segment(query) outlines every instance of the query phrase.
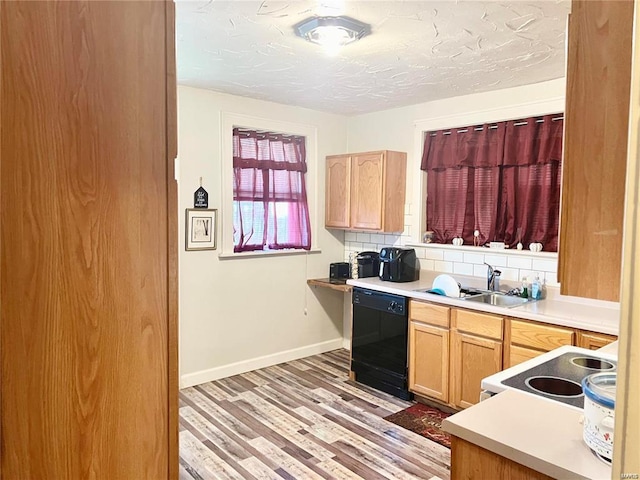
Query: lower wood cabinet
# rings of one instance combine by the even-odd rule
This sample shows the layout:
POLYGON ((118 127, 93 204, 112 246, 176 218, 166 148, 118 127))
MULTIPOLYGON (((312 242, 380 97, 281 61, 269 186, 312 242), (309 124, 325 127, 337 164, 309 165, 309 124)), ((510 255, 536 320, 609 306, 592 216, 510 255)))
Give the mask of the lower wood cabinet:
MULTIPOLYGON (((450 400, 453 405, 460 408, 466 408, 478 403, 481 390, 480 386, 482 379, 502 370, 502 339, 484 338, 473 333, 468 333, 452 328, 451 335, 451 373, 450 378, 451 396, 450 400)), ((502 335, 502 317, 494 317, 493 319, 500 322, 500 338, 502 335)), ((456 316, 466 316, 466 311, 455 310, 456 316)))
POLYGON ((615 341, 618 337, 593 332, 558 326, 523 319, 509 318, 469 310, 453 308, 411 299, 409 309, 409 390, 415 393, 458 408, 467 408, 479 402, 482 379, 509 367, 531 359, 564 345, 574 345, 595 350, 615 341))
POLYGON ((617 340, 617 337, 615 336, 592 332, 584 331, 577 331, 577 346, 588 349, 592 350, 596 350, 605 346, 617 340))
POLYGON ((511 344, 505 346, 505 356, 503 364, 505 368, 519 364, 534 358, 540 355, 545 352, 534 349, 511 344))
POLYGON ((481 390, 480 386, 482 379, 502 370, 502 342, 453 331, 452 336, 451 374, 452 390, 451 404, 461 408, 466 408, 478 403, 481 390))
POLYGON ((504 367, 507 368, 513 366, 564 345, 573 345, 575 338, 575 329, 556 326, 518 319, 507 319, 505 331, 505 344, 504 367))
POLYGON ((415 393, 433 398, 445 403, 449 402, 449 345, 450 341, 449 324, 450 308, 411 300, 409 314, 410 318, 409 329, 409 389, 415 393))
POLYGON ((411 300, 409 314, 409 389, 414 393, 428 397, 458 408, 466 408, 479 402, 481 379, 502 370, 502 351, 503 321, 502 317, 411 300))
POLYGON ((478 446, 452 435, 451 462, 451 480, 483 479, 506 480, 551 480, 552 478, 478 446))
POLYGON ((609 335, 566 327, 556 326, 528 320, 507 318, 505 325, 504 352, 504 369, 513 366, 565 345, 572 345, 593 350, 599 349, 616 340, 616 336, 609 335))
POLYGON ((449 330, 442 328, 411 321, 409 333, 410 344, 409 367, 409 390, 439 400, 445 403, 449 402, 449 330))

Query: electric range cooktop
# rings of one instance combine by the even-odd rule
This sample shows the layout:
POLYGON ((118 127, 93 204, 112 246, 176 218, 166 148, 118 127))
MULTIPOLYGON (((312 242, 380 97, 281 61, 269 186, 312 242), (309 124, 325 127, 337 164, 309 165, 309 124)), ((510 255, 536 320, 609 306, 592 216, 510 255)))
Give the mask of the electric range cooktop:
POLYGON ((611 355, 598 354, 593 351, 577 347, 561 347, 553 351, 546 353, 536 358, 488 377, 481 382, 483 390, 494 393, 507 389, 515 389, 551 400, 558 401, 575 408, 582 409, 584 405, 584 396, 581 385, 582 378, 592 374, 602 372, 616 372, 617 362, 615 357, 611 355))

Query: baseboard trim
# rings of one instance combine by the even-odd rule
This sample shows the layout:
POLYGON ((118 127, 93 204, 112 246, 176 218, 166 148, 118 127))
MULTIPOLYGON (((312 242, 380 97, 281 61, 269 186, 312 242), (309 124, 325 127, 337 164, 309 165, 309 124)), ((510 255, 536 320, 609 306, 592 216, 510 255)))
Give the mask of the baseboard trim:
POLYGON ((351 349, 351 340, 348 338, 344 338, 342 342, 342 348, 349 350, 351 349))
POLYGON ((259 357, 218 367, 187 374, 181 376, 180 389, 185 388, 243 373, 258 369, 267 367, 317 354, 323 353, 341 348, 345 348, 343 338, 336 339, 289 350, 259 357))

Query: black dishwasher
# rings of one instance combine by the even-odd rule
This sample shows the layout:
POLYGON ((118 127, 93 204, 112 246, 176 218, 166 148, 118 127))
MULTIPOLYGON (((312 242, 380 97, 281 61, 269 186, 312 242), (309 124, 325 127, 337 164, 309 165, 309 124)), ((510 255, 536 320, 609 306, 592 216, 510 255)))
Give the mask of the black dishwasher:
POLYGON ((407 370, 408 303, 405 297, 354 287, 352 293, 353 317, 351 370, 355 373, 357 381, 406 400, 412 399, 413 395, 408 391, 407 370))

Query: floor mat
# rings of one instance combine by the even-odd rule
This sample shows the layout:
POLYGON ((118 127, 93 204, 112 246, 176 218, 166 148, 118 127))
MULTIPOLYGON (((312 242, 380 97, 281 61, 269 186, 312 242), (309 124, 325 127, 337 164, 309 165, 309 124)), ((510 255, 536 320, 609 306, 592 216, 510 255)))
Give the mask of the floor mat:
POLYGON ((420 403, 414 405, 384 418, 385 420, 407 429, 436 442, 450 449, 451 447, 450 435, 445 432, 441 429, 441 424, 444 419, 451 415, 436 408, 420 403))

